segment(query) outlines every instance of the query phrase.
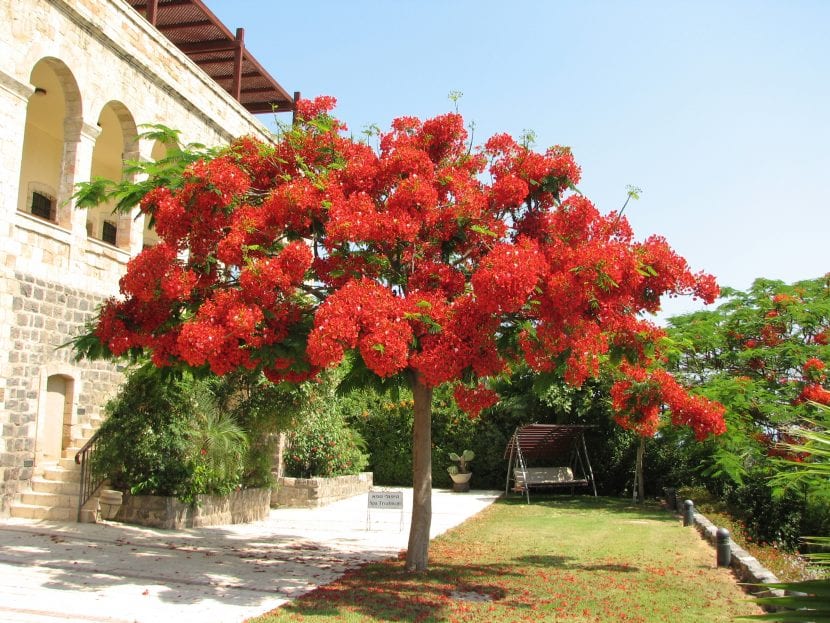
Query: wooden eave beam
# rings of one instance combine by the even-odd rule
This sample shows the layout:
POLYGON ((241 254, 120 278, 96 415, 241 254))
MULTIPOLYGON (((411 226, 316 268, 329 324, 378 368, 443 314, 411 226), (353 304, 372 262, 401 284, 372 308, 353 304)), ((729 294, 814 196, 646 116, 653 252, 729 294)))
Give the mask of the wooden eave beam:
POLYGON ((198 27, 213 26, 213 22, 204 18, 203 20, 198 20, 187 22, 178 22, 162 25, 156 24, 156 28, 160 31, 164 33, 198 27))
POLYGON ((248 103, 244 104, 245 108, 252 114, 264 114, 274 112, 286 112, 294 109, 290 102, 286 102, 274 101, 273 104, 270 102, 266 102, 248 103))
MULTIPOLYGON (((193 4, 192 0, 169 0, 159 7, 163 9, 185 6, 192 6, 193 4)), ((160 0, 147 0, 149 1, 142 2, 130 3, 136 10, 145 9, 151 4, 158 4, 160 0)))
MULTIPOLYGON (((233 80, 233 76, 226 73, 219 75, 213 75, 209 72, 206 71, 216 83, 226 89, 232 88, 233 80)), ((259 78, 261 77, 259 73, 248 72, 242 75, 243 80, 250 78, 259 78)), ((279 91, 272 86, 270 86, 265 90, 272 91, 279 93, 279 91)), ((242 92, 245 92, 246 90, 243 84, 242 92)), ((250 87, 253 88, 260 88, 258 87, 250 87)), ((199 63, 200 67, 201 63, 199 63)))
POLYGON ((196 43, 184 44, 177 44, 177 47, 187 54, 188 53, 213 52, 224 51, 236 51, 236 42, 232 39, 215 39, 217 40, 204 41, 196 43))
POLYGON ((243 88, 241 91, 242 94, 247 94, 254 95, 252 94, 262 93, 267 94, 272 93, 279 97, 277 90, 272 87, 253 87, 251 88, 243 88))
POLYGON ((151 25, 155 26, 157 21, 158 7, 158 0, 149 0, 145 6, 146 17, 151 25))

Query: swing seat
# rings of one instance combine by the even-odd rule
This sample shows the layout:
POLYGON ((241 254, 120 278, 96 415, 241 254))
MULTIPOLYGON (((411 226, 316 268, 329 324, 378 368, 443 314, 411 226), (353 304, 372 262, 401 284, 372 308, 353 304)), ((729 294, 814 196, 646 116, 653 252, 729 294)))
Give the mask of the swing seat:
POLYGON ((575 479, 571 468, 564 466, 560 467, 532 468, 523 470, 519 468, 514 468, 514 491, 524 492, 525 487, 539 487, 565 485, 586 484, 586 481, 575 479))

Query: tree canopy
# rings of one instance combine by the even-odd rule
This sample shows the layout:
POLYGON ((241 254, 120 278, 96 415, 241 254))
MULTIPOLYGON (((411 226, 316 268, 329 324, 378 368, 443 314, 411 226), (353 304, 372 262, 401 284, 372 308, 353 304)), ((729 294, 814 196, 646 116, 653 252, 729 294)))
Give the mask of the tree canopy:
POLYGON ((487 380, 506 375, 517 362, 527 362, 536 372, 560 375, 576 387, 608 365, 617 378, 611 392, 619 423, 648 436, 655 432, 660 409, 667 404, 674 422, 691 426, 699 438, 725 430, 720 404, 688 393, 662 367, 662 332, 644 316, 659 309, 661 295, 687 294, 712 302, 719 291, 712 276, 693 272, 659 235, 637 241, 627 220, 619 211, 604 215, 576 189, 581 173, 569 149, 557 146, 541 151, 501 133, 479 147, 472 147, 461 115, 452 113, 423 121, 408 116, 394 120, 391 130, 357 141, 331 113, 335 100, 325 97, 298 103, 297 122, 266 145, 247 137, 188 165, 142 196, 141 210, 151 218, 161 242, 132 259, 120 284, 123 296, 106 302, 91 332, 75 342, 81 354, 115 356, 149 354, 156 365, 203 369, 221 375, 237 369, 261 370, 273 382, 299 382, 350 357, 349 383, 373 378, 409 382, 415 400, 414 475, 416 497, 407 567, 425 568, 429 526, 429 407, 433 387, 452 382, 457 404, 473 417, 499 400, 487 380))
POLYGON ((767 464, 764 459, 783 456, 801 460, 801 456, 786 449, 786 444, 793 441, 788 429, 811 419, 827 417, 813 404, 830 405, 826 368, 830 361, 830 276, 825 276, 790 284, 770 279, 757 279, 747 291, 728 289, 723 292, 723 303, 716 308, 670 319, 668 331, 677 348, 671 356, 671 369, 683 380, 700 388, 701 393, 725 405, 729 432, 718 440, 710 472, 740 484, 749 472, 767 464))

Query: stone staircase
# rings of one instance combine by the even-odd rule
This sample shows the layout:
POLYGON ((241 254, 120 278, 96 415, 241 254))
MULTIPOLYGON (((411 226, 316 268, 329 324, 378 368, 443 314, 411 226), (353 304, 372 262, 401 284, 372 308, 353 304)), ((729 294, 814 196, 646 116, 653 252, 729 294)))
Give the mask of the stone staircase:
MULTIPOLYGON (((74 460, 76 454, 92 436, 97 429, 97 423, 80 426, 78 432, 80 436, 72 439, 71 446, 62 451, 62 458, 55 462, 41 464, 38 475, 33 476, 30 489, 21 493, 18 500, 10 505, 10 516, 16 518, 73 522, 77 521, 81 470, 74 460)), ((94 521, 97 514, 97 497, 93 497, 86 504, 80 520, 90 522, 94 521)))
POLYGON ((74 464, 74 458, 62 458, 56 463, 45 465, 41 476, 35 476, 32 480, 30 490, 22 493, 19 502, 12 503, 10 510, 11 517, 42 520, 65 521, 77 521, 80 477, 80 466, 74 464))

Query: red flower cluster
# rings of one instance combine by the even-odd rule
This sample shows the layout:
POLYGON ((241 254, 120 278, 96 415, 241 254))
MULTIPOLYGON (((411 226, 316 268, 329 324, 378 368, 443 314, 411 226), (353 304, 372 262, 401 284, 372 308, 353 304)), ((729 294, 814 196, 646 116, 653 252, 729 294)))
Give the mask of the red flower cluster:
POLYGON ((535 242, 524 237, 520 236, 515 244, 502 243, 495 246, 482 260, 477 270, 470 279, 479 305, 483 311, 491 313, 498 312, 511 313, 519 311, 526 303, 544 274, 548 272, 545 259, 535 242))
POLYGON ((315 315, 314 327, 308 338, 307 352, 310 361, 317 366, 324 367, 339 363, 345 351, 357 347, 367 367, 380 376, 386 377, 394 375, 407 367, 410 343, 414 336, 411 326, 403 318, 400 302, 388 289, 370 279, 351 281, 326 299, 315 315))
POLYGON ((811 383, 804 385, 796 401, 798 403, 806 401, 810 401, 830 406, 830 391, 823 388, 820 384, 811 383))
POLYGON ((471 419, 475 419, 480 415, 481 411, 494 405, 499 402, 499 397, 497 393, 480 385, 472 389, 460 384, 455 386, 453 393, 455 401, 459 408, 467 414, 471 419))
POLYGON ((814 357, 807 360, 802 367, 802 387, 800 392, 794 401, 794 404, 800 404, 807 401, 814 402, 825 405, 830 405, 830 392, 822 386, 827 380, 827 376, 825 372, 826 364, 820 359, 814 357))
POLYGON ((701 440, 712 434, 717 435, 725 432, 724 414, 726 409, 721 405, 704 397, 691 395, 679 385, 675 379, 663 369, 647 370, 640 367, 625 365, 620 370, 625 374, 625 378, 616 382, 611 388, 612 404, 618 415, 614 418, 622 426, 644 436, 653 436, 660 425, 660 412, 663 407, 670 413, 672 424, 691 426, 697 439, 701 440))
MULTIPOLYGON (((409 370, 430 387, 472 377, 481 380, 503 373, 512 361, 526 359, 535 370, 551 370, 564 363, 566 380, 577 386, 596 374, 612 347, 644 367, 613 390, 621 421, 652 434, 661 403, 669 404, 675 421, 690 425, 699 433, 721 431, 716 407, 689 396, 670 377, 651 370, 658 358, 649 346, 663 334, 637 314, 658 310, 661 295, 690 294, 711 302, 718 292, 712 276, 694 273, 661 237, 636 242, 627 220, 619 214, 602 215, 588 199, 570 192, 581 175, 570 150, 558 146, 539 153, 505 135, 496 135, 480 149, 471 149, 462 117, 452 113, 424 121, 406 117, 394 121, 390 131, 380 135, 378 151, 345 135, 345 126, 330 116, 332 97, 299 103, 296 124, 271 146, 243 137, 219 154, 190 165, 173 188, 156 188, 145 196, 140 208, 154 219, 161 243, 132 260, 120 285, 125 300, 108 302, 101 314, 95 335, 115 355, 146 349, 159 366, 180 362, 222 374, 238 367, 262 369, 273 381, 298 381, 341 361, 346 351, 356 352, 369 370, 385 378, 409 370)), ((459 405, 473 415, 494 403, 495 394, 481 387, 455 390, 459 405)))

